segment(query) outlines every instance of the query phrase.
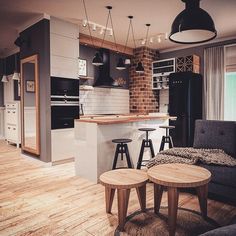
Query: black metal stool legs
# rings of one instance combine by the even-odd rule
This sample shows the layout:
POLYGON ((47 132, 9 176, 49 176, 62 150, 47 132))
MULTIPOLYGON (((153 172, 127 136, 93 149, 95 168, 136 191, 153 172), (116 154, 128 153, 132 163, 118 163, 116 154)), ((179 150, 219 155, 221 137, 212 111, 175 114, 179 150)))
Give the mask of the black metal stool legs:
POLYGON ((140 169, 141 167, 143 156, 145 145, 145 140, 142 140, 142 143, 140 152, 138 161, 137 165, 137 169, 140 169))
POLYGON ((127 164, 128 168, 133 168, 132 165, 128 149, 128 145, 126 144, 120 143, 122 144, 117 144, 117 145, 114 158, 112 169, 114 169, 112 170, 116 169, 117 162, 119 154, 121 154, 121 160, 123 160, 123 154, 127 155, 126 156, 127 164))
POLYGON ((149 139, 150 149, 152 158, 156 156, 155 155, 152 141, 153 140, 149 139))
POLYGON ((141 169, 142 164, 143 160, 144 148, 150 148, 151 155, 152 159, 155 155, 152 141, 151 139, 148 139, 148 136, 146 131, 146 139, 143 139, 142 142, 141 148, 138 161, 137 165, 137 169, 141 169))
POLYGON ((114 158, 112 169, 116 169, 117 162, 120 148, 120 144, 117 144, 114 158))
POLYGON ((169 148, 173 148, 174 147, 172 137, 170 136, 163 136, 162 139, 160 147, 159 152, 164 150, 165 145, 166 143, 169 144, 169 148))
POLYGON ((128 168, 133 168, 130 157, 128 148, 127 144, 123 145, 125 146, 125 150, 127 162, 128 168))

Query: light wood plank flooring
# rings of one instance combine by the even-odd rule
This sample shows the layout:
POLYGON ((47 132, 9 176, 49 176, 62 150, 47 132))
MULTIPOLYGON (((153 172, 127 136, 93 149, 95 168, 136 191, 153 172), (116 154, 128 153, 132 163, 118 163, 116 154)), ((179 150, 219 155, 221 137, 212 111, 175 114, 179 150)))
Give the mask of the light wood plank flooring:
MULTIPOLYGON (((14 147, 6 145, 4 141, 0 141, 0 236, 15 235, 19 236, 40 235, 56 235, 71 236, 75 235, 79 236, 96 235, 113 235, 114 231, 117 226, 117 207, 116 197, 113 205, 112 214, 105 214, 104 187, 98 184, 94 184, 82 178, 75 176, 74 167, 74 163, 68 163, 56 166, 49 166, 34 160, 24 158, 20 156, 20 151, 14 147)), ((236 207, 209 200, 209 216, 224 225, 236 214, 236 207)), ((182 193, 180 197, 179 205, 183 207, 192 209, 199 210, 198 202, 196 197, 190 194, 182 193)), ((139 208, 136 192, 132 190, 129 204, 128 215, 139 208)), ((147 187, 147 207, 153 207, 153 187, 150 182, 147 187)), ((162 205, 167 205, 166 193, 164 193, 162 205)))

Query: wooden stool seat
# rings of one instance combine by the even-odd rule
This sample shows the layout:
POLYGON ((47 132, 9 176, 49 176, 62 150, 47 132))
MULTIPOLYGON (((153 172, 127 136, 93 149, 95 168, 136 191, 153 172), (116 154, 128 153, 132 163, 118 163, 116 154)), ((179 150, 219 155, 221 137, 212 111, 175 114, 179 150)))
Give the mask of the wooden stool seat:
POLYGON ((113 139, 112 142, 115 143, 128 143, 133 141, 130 139, 120 138, 122 139, 113 139))
POLYGON ((131 188, 136 188, 137 193, 142 212, 146 210, 146 184, 148 180, 147 174, 145 171, 133 169, 116 169, 118 170, 113 170, 103 173, 100 177, 100 183, 105 186, 105 190, 106 212, 111 213, 112 204, 113 202, 115 191, 117 188, 118 208, 118 218, 120 232, 124 230, 125 221, 127 213, 129 197, 131 188))
POLYGON ((203 217, 206 218, 207 216, 207 204, 208 184, 211 179, 211 173, 206 169, 195 165, 179 164, 164 164, 155 166, 149 169, 147 173, 149 178, 154 184, 154 210, 157 215, 159 212, 163 190, 164 186, 168 188, 168 213, 169 235, 174 236, 175 234, 178 204, 179 192, 179 188, 196 188, 198 196, 201 212, 203 217))

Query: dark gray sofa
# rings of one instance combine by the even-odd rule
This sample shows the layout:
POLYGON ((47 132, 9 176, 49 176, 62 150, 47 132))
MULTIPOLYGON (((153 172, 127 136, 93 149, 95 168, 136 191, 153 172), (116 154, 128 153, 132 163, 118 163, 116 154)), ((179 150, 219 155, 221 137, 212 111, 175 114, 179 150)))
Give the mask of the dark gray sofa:
MULTIPOLYGON (((232 121, 225 121, 203 120, 196 120, 195 125, 194 143, 193 146, 195 148, 211 148, 222 149, 228 154, 235 158, 236 158, 236 122, 232 121)), ((226 167, 214 165, 198 164, 201 166, 209 170, 212 174, 212 179, 209 185, 209 196, 217 197, 217 199, 227 201, 236 204, 236 167, 226 167)))

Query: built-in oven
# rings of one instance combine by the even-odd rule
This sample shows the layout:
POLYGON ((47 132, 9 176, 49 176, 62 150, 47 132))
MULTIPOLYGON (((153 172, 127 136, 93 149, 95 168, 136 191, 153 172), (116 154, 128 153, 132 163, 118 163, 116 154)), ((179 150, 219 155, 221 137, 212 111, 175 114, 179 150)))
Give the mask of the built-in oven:
POLYGON ((80 112, 79 105, 79 81, 75 79, 68 79, 52 77, 51 80, 51 129, 56 129, 73 128, 74 126, 74 119, 78 119, 79 117, 80 112))

